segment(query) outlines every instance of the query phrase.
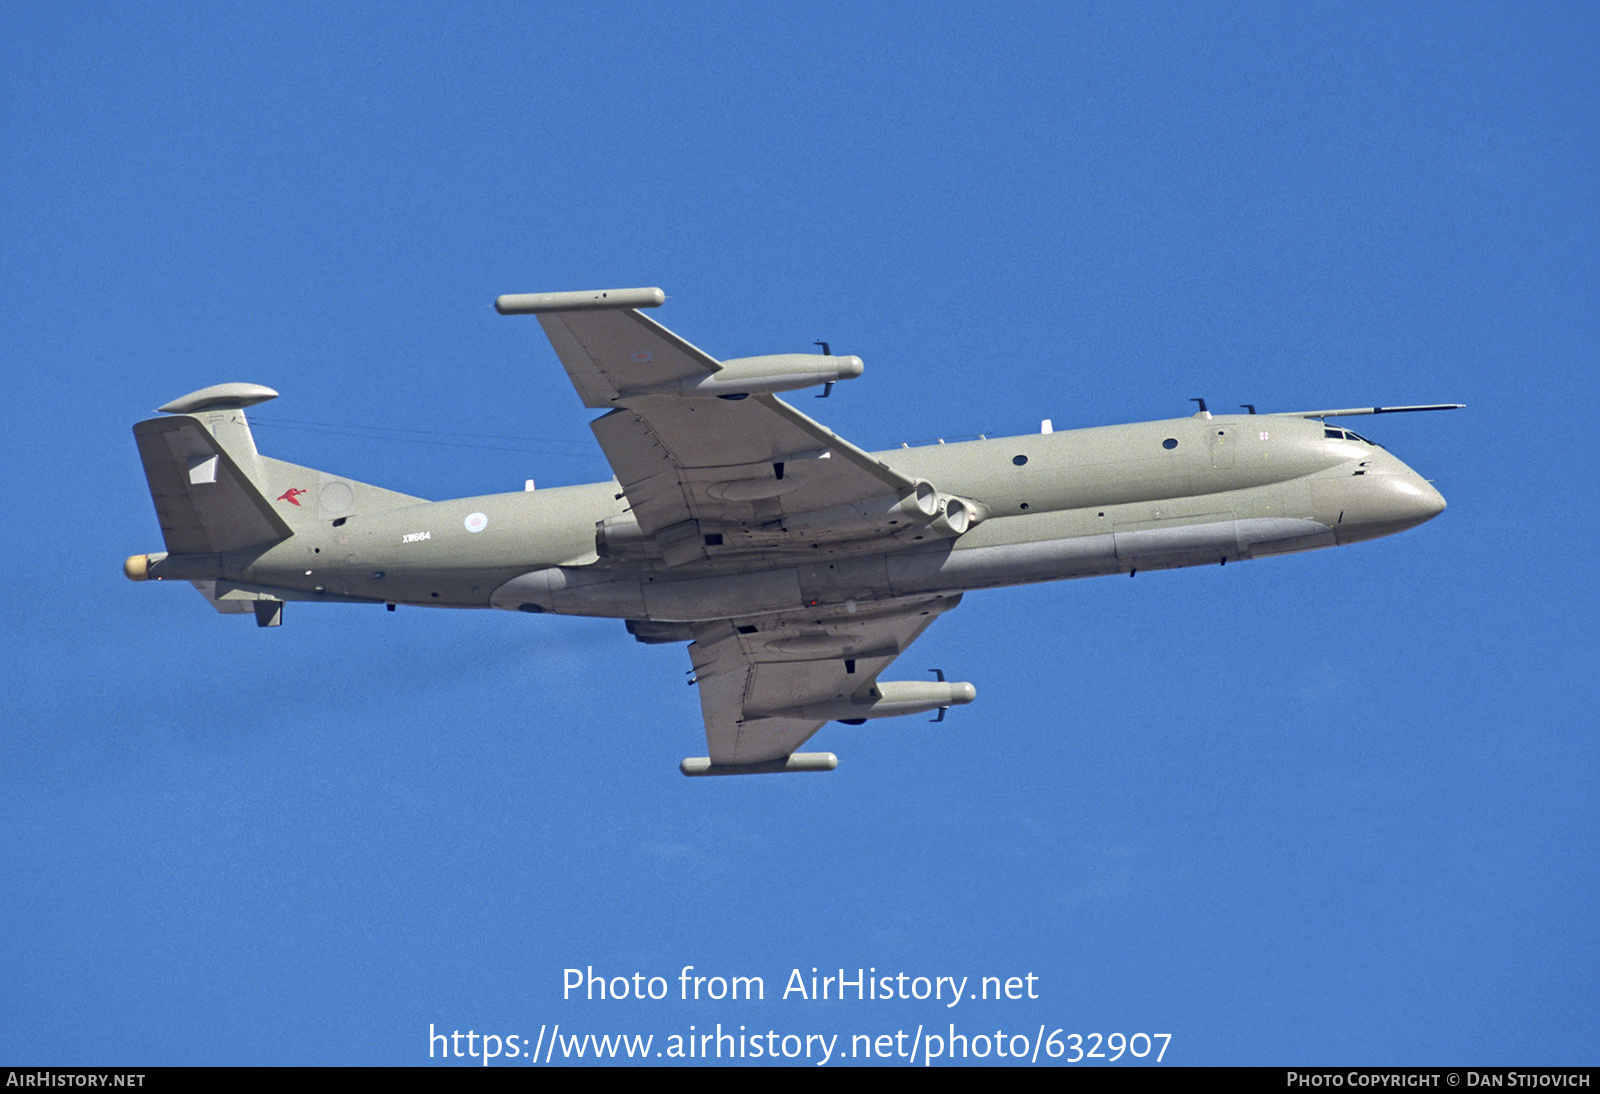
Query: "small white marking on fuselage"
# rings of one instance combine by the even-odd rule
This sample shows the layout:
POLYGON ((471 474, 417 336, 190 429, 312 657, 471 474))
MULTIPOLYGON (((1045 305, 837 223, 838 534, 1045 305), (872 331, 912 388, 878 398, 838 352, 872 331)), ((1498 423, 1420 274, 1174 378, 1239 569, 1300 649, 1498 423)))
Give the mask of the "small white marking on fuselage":
POLYGON ((424 531, 405 534, 402 535, 402 543, 408 543, 431 539, 431 531, 424 531))

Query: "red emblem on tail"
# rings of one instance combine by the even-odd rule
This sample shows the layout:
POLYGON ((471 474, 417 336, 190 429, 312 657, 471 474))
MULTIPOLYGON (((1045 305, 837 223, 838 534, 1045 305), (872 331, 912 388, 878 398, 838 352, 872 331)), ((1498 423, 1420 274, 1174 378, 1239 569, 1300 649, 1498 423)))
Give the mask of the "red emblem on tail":
POLYGON ((275 500, 286 501, 299 508, 298 496, 307 492, 299 488, 291 488, 275 500))

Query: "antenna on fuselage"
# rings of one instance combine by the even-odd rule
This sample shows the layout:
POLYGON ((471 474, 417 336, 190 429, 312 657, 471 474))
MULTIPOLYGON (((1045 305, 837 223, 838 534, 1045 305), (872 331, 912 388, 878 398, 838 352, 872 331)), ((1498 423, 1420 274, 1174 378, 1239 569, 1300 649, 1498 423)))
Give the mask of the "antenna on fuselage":
POLYGON ((1199 409, 1195 415, 1197 417, 1210 418, 1211 416, 1207 408, 1205 399, 1201 398, 1192 398, 1188 400, 1198 403, 1199 409))

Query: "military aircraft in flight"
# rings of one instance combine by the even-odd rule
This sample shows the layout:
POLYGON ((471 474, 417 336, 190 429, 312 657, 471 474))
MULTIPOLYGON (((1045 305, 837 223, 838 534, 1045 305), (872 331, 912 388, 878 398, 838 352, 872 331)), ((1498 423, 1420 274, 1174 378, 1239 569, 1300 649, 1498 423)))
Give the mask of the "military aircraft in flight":
POLYGON ((1325 419, 1455 407, 1460 404, 1213 415, 1205 407, 1182 419, 960 442, 867 453, 779 399, 776 393, 838 383, 862 374, 861 359, 827 352, 716 360, 639 312, 665 303, 660 288, 500 296, 495 307, 503 315, 536 315, 585 406, 606 411, 590 425, 615 473, 615 481, 432 502, 260 455, 244 410, 278 394, 260 384, 224 383, 177 398, 133 428, 167 550, 126 560, 128 578, 188 580, 220 611, 253 614, 259 626, 279 625, 287 600, 502 609, 617 618, 643 643, 687 642, 702 706, 709 755, 682 761, 685 776, 832 770, 833 753, 796 751, 825 724, 939 711, 976 698, 970 682, 880 680, 881 673, 937 618, 971 589, 1240 561, 1363 541, 1409 529, 1440 513, 1446 502, 1429 483, 1381 447, 1325 419))

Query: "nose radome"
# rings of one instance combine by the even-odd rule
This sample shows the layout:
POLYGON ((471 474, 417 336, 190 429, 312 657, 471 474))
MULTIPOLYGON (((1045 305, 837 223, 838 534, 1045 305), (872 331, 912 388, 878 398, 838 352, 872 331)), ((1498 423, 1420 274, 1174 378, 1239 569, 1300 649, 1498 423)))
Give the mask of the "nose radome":
POLYGON ((1360 524, 1365 525, 1363 538, 1394 534, 1419 525, 1436 516, 1446 508, 1446 501, 1433 486, 1409 469, 1402 465, 1393 471, 1369 476, 1368 481, 1372 493, 1357 506, 1360 524))
POLYGON ((1340 473, 1313 481, 1313 496, 1318 499, 1318 510, 1331 526, 1339 543, 1353 543, 1395 534, 1417 526, 1436 516, 1446 508, 1446 501, 1432 486, 1399 460, 1389 458, 1362 463, 1353 473, 1340 473))
POLYGON ((1447 506, 1445 499, 1431 484, 1424 481, 1429 499, 1430 510, 1424 519, 1430 519, 1442 512, 1447 506))
POLYGON ((1401 509, 1418 524, 1440 514, 1447 506, 1446 501, 1432 485, 1407 469, 1406 473, 1393 476, 1389 487, 1398 497, 1401 509))

